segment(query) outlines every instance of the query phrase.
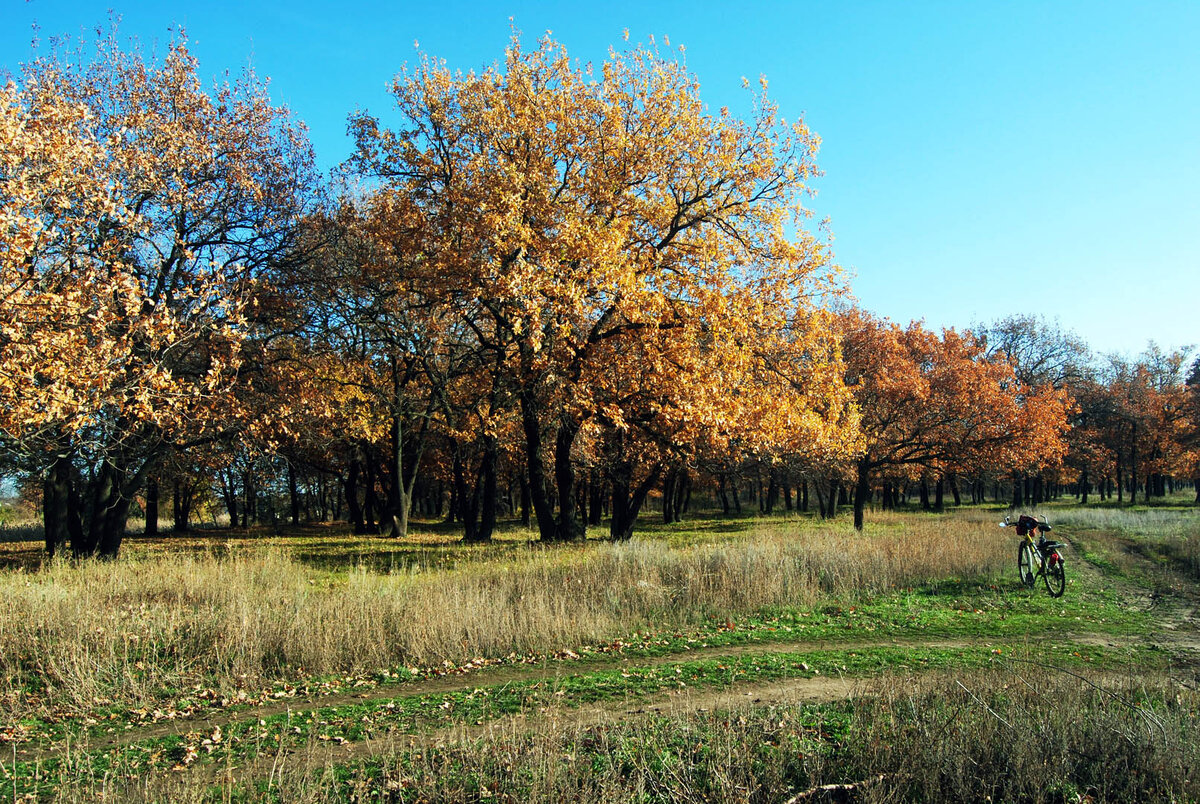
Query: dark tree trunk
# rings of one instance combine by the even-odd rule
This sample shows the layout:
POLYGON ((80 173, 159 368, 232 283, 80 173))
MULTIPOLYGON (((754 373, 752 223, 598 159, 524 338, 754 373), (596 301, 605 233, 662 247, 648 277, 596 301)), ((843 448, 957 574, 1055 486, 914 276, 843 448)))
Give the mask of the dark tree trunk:
POLYGON ((826 500, 826 496, 824 492, 823 485, 820 481, 814 481, 814 488, 817 499, 818 507, 818 511, 822 519, 829 518, 829 511, 831 507, 827 509, 826 500))
POLYGON ((722 511, 724 515, 729 515, 731 507, 728 496, 726 493, 726 488, 727 482, 725 474, 721 472, 718 476, 717 496, 722 506, 722 511))
POLYGON ((610 536, 613 540, 624 541, 631 538, 641 508, 650 490, 657 484, 662 471, 661 464, 656 465, 644 480, 632 489, 632 465, 627 461, 621 461, 611 470, 610 481, 612 492, 612 514, 610 522, 610 536))
POLYGON ((961 507, 961 494, 957 474, 952 473, 947 477, 948 481, 955 507, 961 507))
POLYGON ((527 528, 531 525, 531 499, 529 479, 525 472, 521 472, 518 477, 520 489, 519 497, 520 499, 520 516, 522 525, 527 528))
POLYGON ((769 478, 765 504, 765 513, 772 514, 778 501, 779 493, 778 485, 775 472, 769 472, 769 478))
POLYGON ((869 466, 866 461, 860 460, 857 465, 853 515, 854 519, 854 527, 856 531, 862 531, 864 527, 864 516, 866 500, 870 490, 869 475, 869 466))
POLYGON ((681 522, 683 514, 687 512, 690 504, 691 490, 691 476, 687 469, 682 468, 676 485, 674 511, 674 522, 681 522))
POLYGON ((70 541, 72 545, 82 543, 82 525, 79 508, 72 480, 72 465, 68 455, 59 455, 55 460, 48 471, 43 484, 43 522, 47 554, 52 557, 70 541))
POLYGON ((188 532, 191 504, 191 492, 182 479, 177 477, 174 481, 172 499, 173 531, 177 533, 188 532))
POLYGON ((801 496, 801 501, 800 508, 802 512, 807 513, 809 510, 809 484, 807 478, 801 482, 800 492, 801 496))
POLYGON ((934 509, 938 512, 944 512, 945 483, 944 478, 939 476, 935 485, 935 490, 934 509))
POLYGON ((831 519, 836 518, 838 512, 839 504, 843 501, 844 495, 844 489, 839 478, 834 478, 829 481, 829 493, 827 499, 828 510, 827 514, 827 518, 831 519))
POLYGON ((929 487, 926 479, 922 478, 919 484, 919 499, 922 510, 928 511, 931 510, 931 506, 929 494, 929 487))
POLYGON ((363 466, 364 470, 364 489, 363 512, 364 525, 368 533, 375 535, 380 534, 380 528, 376 519, 382 520, 383 514, 377 489, 378 478, 376 471, 376 465, 369 452, 365 458, 363 466))
POLYGON ((295 468, 292 462, 288 460, 288 481, 291 525, 295 526, 299 525, 301 508, 299 491, 295 468))
POLYGON ((242 526, 248 528, 252 522, 258 522, 257 492, 252 469, 248 468, 243 472, 243 492, 244 493, 242 526))
POLYGON ((1134 506, 1136 502, 1138 487, 1138 453, 1136 445, 1136 440, 1137 428, 1135 423, 1132 430, 1130 464, 1129 478, 1130 484, 1130 506, 1134 506))
POLYGON ((662 520, 664 524, 671 524, 677 521, 675 509, 675 503, 676 497, 675 490, 678 479, 679 472, 678 468, 671 468, 663 478, 662 495, 662 520))
POLYGON ((388 464, 389 487, 388 492, 388 514, 391 522, 389 535, 393 538, 403 538, 407 536, 415 478, 415 463, 420 460, 419 451, 413 462, 414 466, 407 466, 403 449, 402 424, 400 415, 393 415, 389 430, 389 445, 391 449, 391 458, 388 464))
POLYGON ((481 541, 491 541, 497 522, 498 498, 498 481, 497 477, 498 447, 494 438, 485 435, 482 468, 482 505, 479 537, 481 541))
POLYGON ((464 472, 457 446, 452 446, 452 471, 449 500, 445 514, 444 523, 449 525, 459 521, 465 486, 464 472))
POLYGON ((781 484, 785 505, 785 510, 789 512, 794 511, 792 492, 790 484, 787 477, 784 477, 781 484))
POLYGON ((467 498, 462 517, 464 525, 464 541, 470 543, 490 542, 495 531, 497 504, 497 479, 496 474, 497 446, 493 438, 485 437, 483 453, 475 484, 467 498))
POLYGON ((555 443, 555 475, 559 510, 553 537, 554 541, 583 541, 586 537, 586 524, 580 521, 576 514, 576 474, 571 459, 571 454, 574 442, 579 430, 579 423, 565 418, 560 423, 555 443))
POLYGON ((117 557, 126 527, 131 500, 126 487, 127 473, 125 469, 106 459, 102 464, 93 499, 89 530, 92 547, 90 554, 113 560, 117 557))
POLYGON ((359 479, 361 468, 359 458, 355 458, 350 461, 344 485, 348 517, 353 527, 353 532, 358 535, 367 534, 367 530, 359 498, 359 479))
POLYGON ((538 525, 539 535, 542 541, 554 541, 556 536, 555 519, 547 487, 547 481, 542 453, 542 438, 540 422, 537 415, 536 401, 531 391, 525 391, 520 396, 523 429, 525 434, 526 456, 530 497, 538 525))

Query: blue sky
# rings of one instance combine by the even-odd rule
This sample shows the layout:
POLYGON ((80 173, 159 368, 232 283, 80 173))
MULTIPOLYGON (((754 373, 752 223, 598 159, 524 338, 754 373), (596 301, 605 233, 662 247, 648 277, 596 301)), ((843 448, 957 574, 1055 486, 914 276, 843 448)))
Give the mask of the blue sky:
POLYGON ((172 25, 184 25, 204 72, 238 71, 248 63, 271 80, 271 92, 308 124, 322 166, 329 168, 349 155, 345 115, 359 107, 388 118, 387 81, 420 49, 461 69, 476 68, 498 60, 509 36, 510 17, 529 40, 549 29, 579 60, 599 62, 628 28, 632 42, 669 36, 672 45, 682 45, 710 106, 745 106, 740 78, 765 76, 786 117, 803 117, 823 139, 814 212, 830 218, 838 261, 852 272, 852 289, 864 307, 902 322, 918 317, 932 326, 963 327, 1015 313, 1039 313, 1082 336, 1097 352, 1138 353, 1152 339, 1169 349, 1200 341, 1200 3, 1008 2, 659 2, 651 3, 449 2, 189 2, 1 0, 0 65, 11 68, 28 59, 34 21, 42 37, 85 32, 106 21, 111 7, 122 19, 120 31, 149 45, 168 42, 172 25))

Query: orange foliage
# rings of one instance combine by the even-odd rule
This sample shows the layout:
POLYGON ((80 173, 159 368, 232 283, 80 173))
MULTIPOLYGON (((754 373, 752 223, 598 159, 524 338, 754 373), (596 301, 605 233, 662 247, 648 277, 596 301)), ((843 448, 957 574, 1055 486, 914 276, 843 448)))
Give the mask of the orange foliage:
POLYGON ((861 414, 862 450, 857 460, 858 486, 855 526, 862 527, 862 501, 873 476, 882 471, 903 471, 917 468, 970 471, 985 466, 1040 467, 1057 463, 1065 452, 1066 414, 1072 404, 1065 391, 1048 388, 1028 389, 1018 384, 1011 365, 1002 358, 987 359, 980 344, 970 335, 946 329, 940 337, 914 322, 905 328, 853 308, 839 317, 847 370, 847 383, 852 389, 861 414))

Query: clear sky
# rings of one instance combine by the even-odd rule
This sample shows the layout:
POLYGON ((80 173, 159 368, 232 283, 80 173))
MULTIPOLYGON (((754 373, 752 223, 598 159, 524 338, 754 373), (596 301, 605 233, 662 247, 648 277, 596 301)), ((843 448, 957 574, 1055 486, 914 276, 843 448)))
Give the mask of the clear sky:
POLYGON ((168 42, 172 25, 183 25, 204 72, 238 71, 248 63, 271 80, 271 93, 308 124, 322 166, 329 168, 350 155, 345 116, 360 107, 388 119, 386 84, 405 62, 414 60, 414 45, 464 71, 499 60, 513 23, 532 41, 548 29, 580 60, 599 62, 627 28, 632 42, 665 36, 682 46, 710 107, 745 105, 740 79, 765 75, 787 118, 803 117, 823 139, 814 212, 830 218, 838 261, 852 273, 852 289, 864 307, 900 322, 922 318, 930 325, 963 327, 1017 313, 1040 313, 1079 335, 1098 352, 1140 353, 1150 339, 1169 349, 1200 341, 1200 2, 901 2, 484 2, 315 2, 0 0, 0 66, 13 68, 30 57, 34 22, 42 37, 78 35, 106 22, 110 8, 121 17, 120 31, 149 45, 168 42))

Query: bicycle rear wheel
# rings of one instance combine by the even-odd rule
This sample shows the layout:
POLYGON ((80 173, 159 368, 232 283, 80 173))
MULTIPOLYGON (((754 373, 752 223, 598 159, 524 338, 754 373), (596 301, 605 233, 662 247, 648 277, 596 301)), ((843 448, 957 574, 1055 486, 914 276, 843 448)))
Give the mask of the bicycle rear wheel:
POLYGON ((1059 556, 1051 566, 1048 559, 1043 574, 1043 578, 1047 589, 1050 595, 1055 598, 1060 597, 1064 594, 1065 588, 1065 571, 1064 564, 1059 556))
POLYGON ((1032 589, 1035 583, 1037 560, 1035 555, 1033 546, 1027 541, 1022 541, 1018 547, 1018 570, 1021 583, 1027 587, 1032 589))

